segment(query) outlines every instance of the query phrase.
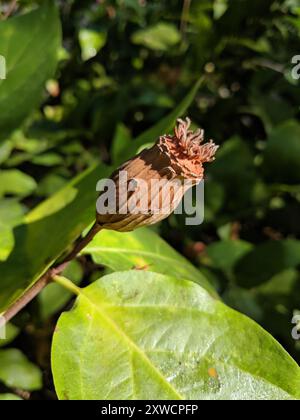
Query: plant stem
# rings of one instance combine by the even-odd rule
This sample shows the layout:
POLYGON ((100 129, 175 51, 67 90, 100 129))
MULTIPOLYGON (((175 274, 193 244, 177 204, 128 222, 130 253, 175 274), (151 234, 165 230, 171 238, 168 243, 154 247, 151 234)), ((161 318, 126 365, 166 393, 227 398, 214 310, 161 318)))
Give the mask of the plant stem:
MULTIPOLYGON (((92 240, 101 230, 101 227, 96 222, 93 226, 89 232, 83 239, 79 240, 73 249, 70 254, 67 255, 61 264, 53 268, 50 268, 34 285, 24 292, 24 294, 15 302, 11 305, 3 315, 6 322, 8 322, 16 315, 36 297, 46 286, 54 280, 55 281, 63 285, 66 287, 67 283, 65 282, 72 283, 72 292, 77 293, 80 289, 76 287, 73 283, 66 279, 62 282, 63 277, 60 277, 60 275, 67 267, 70 263, 92 240)), ((71 287, 69 283, 67 288, 71 291, 71 287)))
POLYGON ((51 281, 52 276, 51 275, 51 270, 48 270, 32 287, 25 291, 25 293, 12 305, 11 305, 3 315, 6 322, 8 322, 15 316, 37 296, 51 281))
POLYGON ((93 239, 101 230, 101 228, 96 222, 88 233, 84 238, 79 240, 71 252, 65 257, 63 262, 58 266, 55 269, 57 275, 58 275, 64 271, 69 264, 93 239))
POLYGON ((74 284, 73 282, 66 278, 62 276, 57 275, 55 276, 54 276, 52 280, 56 283, 59 284, 66 289, 78 296, 81 294, 81 289, 74 284))

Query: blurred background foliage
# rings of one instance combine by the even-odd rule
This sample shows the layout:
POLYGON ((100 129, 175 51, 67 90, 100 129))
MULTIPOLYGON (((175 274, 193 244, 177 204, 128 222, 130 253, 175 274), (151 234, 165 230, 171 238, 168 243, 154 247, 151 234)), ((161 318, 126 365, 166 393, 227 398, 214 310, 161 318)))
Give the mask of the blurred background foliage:
MULTIPOLYGON (((155 229, 174 247, 191 260, 213 284, 227 304, 254 319, 271 333, 299 363, 300 359, 300 343, 291 339, 292 317, 300 312, 300 241, 300 163, 299 82, 292 78, 292 57, 299 54, 300 16, 300 0, 150 0, 57 0, 63 29, 63 44, 58 52, 59 67, 53 77, 54 61, 49 47, 33 37, 29 50, 32 55, 28 69, 47 67, 50 73, 45 87, 41 107, 34 102, 26 104, 26 109, 2 95, 6 81, 0 85, 0 165, 0 261, 6 261, 13 247, 12 229, 23 221, 28 211, 60 189, 85 169, 99 162, 115 165, 120 163, 135 138, 174 109, 200 77, 204 79, 188 112, 195 125, 205 128, 207 138, 213 138, 221 147, 215 163, 208 168, 206 178, 205 223, 200 226, 185 226, 183 217, 173 215, 155 229), (48 54, 46 62, 40 58, 48 54)), ((58 311, 63 309, 71 297, 59 294, 53 285, 15 319, 6 342, 0 341, 0 366, 9 366, 16 359, 22 368, 17 371, 0 368, 2 398, 8 398, 12 390, 21 398, 28 398, 33 390, 35 398, 55 398, 49 367, 50 342, 58 311)), ((68 276, 77 283, 94 281, 102 269, 86 256, 71 264, 68 276)), ((17 2, 1 1, 0 10, 3 21, 32 10, 42 1, 21 0, 17 2)), ((32 72, 30 90, 39 77, 32 72)), ((51 27, 43 25, 45 35, 51 33, 51 27)), ((18 70, 25 75, 25 67, 18 70)), ((149 138, 145 144, 156 139, 149 138)))

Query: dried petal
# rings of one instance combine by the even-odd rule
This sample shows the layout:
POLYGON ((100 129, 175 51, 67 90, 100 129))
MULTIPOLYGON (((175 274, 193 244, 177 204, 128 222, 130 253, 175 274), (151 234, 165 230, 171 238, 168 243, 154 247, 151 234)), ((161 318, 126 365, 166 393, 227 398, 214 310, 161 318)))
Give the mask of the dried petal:
POLYGON ((97 222, 103 228, 121 231, 131 231, 139 227, 156 223, 170 215, 178 205, 186 191, 193 185, 197 184, 203 179, 204 173, 203 163, 212 162, 218 148, 211 139, 210 143, 202 144, 204 140, 204 131, 200 129, 194 132, 190 130, 191 122, 187 117, 186 121, 178 120, 178 124, 175 128, 173 136, 167 135, 162 136, 152 148, 144 150, 138 155, 121 166, 111 177, 115 184, 116 211, 112 214, 97 213, 97 222), (145 204, 141 212, 141 200, 145 204), (126 179, 122 176, 126 172, 126 179), (189 185, 184 181, 190 181, 189 185))

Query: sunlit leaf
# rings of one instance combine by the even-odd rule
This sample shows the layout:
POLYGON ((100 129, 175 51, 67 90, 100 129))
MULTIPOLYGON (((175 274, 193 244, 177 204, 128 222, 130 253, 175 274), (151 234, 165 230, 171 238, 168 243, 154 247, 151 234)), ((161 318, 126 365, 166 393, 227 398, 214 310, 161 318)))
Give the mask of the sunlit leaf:
POLYGON ((125 400, 138 399, 147 400, 232 399, 256 399, 260 400, 295 399, 300 398, 300 368, 273 338, 252 321, 230 309, 220 302, 212 298, 198 284, 157 274, 130 271, 125 273, 116 273, 105 277, 85 289, 78 291, 79 297, 72 311, 61 316, 54 337, 52 352, 52 365, 56 390, 60 399, 79 400, 125 400))

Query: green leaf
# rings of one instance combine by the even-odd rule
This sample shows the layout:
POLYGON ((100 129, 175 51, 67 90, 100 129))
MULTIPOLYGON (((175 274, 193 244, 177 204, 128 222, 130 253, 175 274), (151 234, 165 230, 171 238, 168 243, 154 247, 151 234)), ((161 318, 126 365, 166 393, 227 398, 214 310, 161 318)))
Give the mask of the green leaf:
POLYGON ((214 0, 213 9, 214 14, 214 18, 217 20, 221 18, 224 15, 228 8, 228 0, 214 0))
POLYGON ((0 400, 5 401, 18 400, 22 400, 21 398, 13 394, 0 394, 0 400))
POLYGON ((225 303, 232 308, 248 316, 252 319, 262 324, 264 317, 263 310, 261 306, 257 301, 256 297, 251 291, 234 286, 236 285, 231 285, 226 291, 222 297, 225 303))
POLYGON ((67 179, 62 176, 58 175, 60 174, 51 173, 50 174, 45 176, 39 183, 36 191, 36 195, 43 197, 49 197, 53 195, 58 191, 65 187, 68 183, 67 179))
POLYGON ((121 271, 130 270, 135 268, 164 274, 169 274, 172 267, 173 277, 184 278, 196 282, 208 290, 214 295, 217 295, 212 286, 201 273, 191 263, 178 253, 154 232, 146 227, 129 233, 122 233, 111 231, 103 231, 85 248, 84 253, 91 254, 95 263, 104 265, 115 271, 121 271))
POLYGON ((297 267, 300 263, 300 241, 294 240, 284 240, 282 241, 271 241, 257 246, 240 260, 236 266, 235 273, 238 284, 243 287, 250 288, 260 285, 270 280, 274 276, 284 270, 297 267))
POLYGON ((113 162, 117 165, 122 163, 123 161, 124 151, 126 154, 126 150, 132 145, 132 139, 131 134, 127 127, 123 124, 119 124, 117 127, 112 143, 112 147, 111 154, 113 162))
POLYGON ((0 348, 6 346, 15 340, 15 338, 19 335, 20 329, 13 324, 9 323, 5 325, 5 337, 3 340, 1 337, 1 331, 2 333, 1 326, 1 322, 0 325, 0 348))
POLYGON ((21 223, 24 217, 25 208, 15 199, 0 199, 0 261, 4 261, 8 258, 14 246, 13 227, 21 223))
POLYGON ((224 204, 225 197, 225 193, 223 185, 210 179, 205 181, 205 208, 204 212, 205 216, 205 222, 209 222, 214 221, 216 215, 221 209, 224 204))
POLYGON ((271 331, 273 335, 280 337, 286 344, 289 348, 293 348, 296 343, 291 333, 291 321, 295 313, 295 309, 299 307, 300 281, 299 271, 295 269, 288 269, 277 274, 268 281, 253 290, 247 292, 255 296, 256 300, 263 311, 263 319, 264 327, 271 331))
POLYGON ((9 157, 10 156, 13 149, 13 144, 10 140, 6 140, 8 141, 4 141, 1 145, 0 143, 0 164, 4 163, 9 157))
MULTIPOLYGON (((0 199, 0 225, 13 227, 22 222, 24 215, 25 211, 25 207, 21 204, 15 199, 0 199)), ((31 182, 33 185, 33 182, 31 178, 31 182)))
POLYGON ((27 115, 38 105, 41 99, 43 89, 46 81, 53 76, 57 63, 57 51, 61 44, 61 27, 59 17, 54 2, 49 1, 45 1, 43 5, 36 10, 26 14, 12 18, 0 23, 0 55, 5 56, 7 69, 6 80, 0 80, 0 129, 1 137, 3 137, 11 131, 19 126, 27 115))
POLYGON ((81 29, 79 32, 79 41, 81 49, 81 53, 83 61, 86 61, 96 56, 99 51, 105 46, 107 37, 106 33, 90 29, 81 29))
POLYGON ((4 227, 0 225, 0 261, 4 261, 7 259, 11 252, 14 246, 14 239, 12 230, 8 227, 4 227))
POLYGON ((56 153, 45 153, 45 154, 34 157, 31 160, 31 162, 37 165, 38 165, 49 167, 64 164, 64 160, 62 156, 56 153))
POLYGON ((134 44, 141 45, 148 48, 153 50, 164 51, 168 51, 172 47, 176 45, 180 42, 181 38, 180 32, 178 30, 175 25, 167 23, 162 22, 147 28, 136 31, 132 36, 132 41, 134 44))
POLYGON ((120 400, 143 399, 148 400, 197 399, 242 399, 279 400, 300 398, 300 371, 298 366, 272 337, 251 320, 237 313, 213 298, 196 283, 156 274, 156 273, 131 272, 117 273, 105 277, 83 290, 78 290, 79 296, 73 311, 61 315, 54 337, 52 351, 52 365, 56 390, 60 399, 79 400, 120 400))
POLYGON ((289 183, 300 183, 300 124, 295 120, 289 120, 274 129, 269 137, 265 154, 265 163, 264 161, 265 170, 271 179, 276 182, 289 183))
POLYGON ((24 390, 31 391, 35 391, 41 389, 42 385, 42 376, 41 372, 37 366, 28 361, 26 357, 19 350, 15 349, 9 349, 7 350, 0 350, 0 381, 4 383, 7 387, 14 388, 18 388, 24 390))
POLYGON ((254 158, 247 144, 240 137, 233 137, 225 142, 218 151, 217 158, 214 164, 208 167, 208 172, 219 184, 223 185, 227 193, 227 206, 230 206, 230 210, 236 212, 239 207, 243 209, 248 206, 253 194, 256 178, 254 162, 254 158))
POLYGON ((110 169, 100 165, 83 173, 60 191, 37 207, 27 215, 24 223, 16 227, 13 232, 15 245, 8 259, 0 265, 1 278, 0 283, 0 314, 4 311, 24 293, 27 288, 33 285, 39 278, 83 231, 95 219, 96 207, 96 185, 99 180, 109 175, 110 169))
POLYGON ((131 146, 123 153, 123 161, 127 160, 136 154, 145 144, 149 145, 157 140, 160 136, 173 130, 176 123, 176 120, 184 114, 192 103, 203 81, 202 77, 193 87, 186 96, 172 112, 165 117, 159 120, 154 126, 147 130, 135 139, 131 146))
POLYGON ((8 194, 12 194, 21 197, 25 197, 31 195, 34 191, 36 189, 37 185, 34 179, 28 175, 18 170, 12 169, 14 170, 0 170, 0 197, 8 194))
POLYGON ((246 254, 252 250, 253 246, 249 243, 244 241, 238 240, 225 240, 223 241, 215 242, 207 247, 206 251, 210 259, 210 264, 214 267, 222 270, 225 272, 231 272, 238 261, 246 254))

